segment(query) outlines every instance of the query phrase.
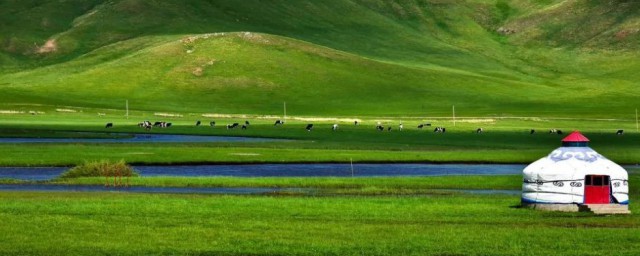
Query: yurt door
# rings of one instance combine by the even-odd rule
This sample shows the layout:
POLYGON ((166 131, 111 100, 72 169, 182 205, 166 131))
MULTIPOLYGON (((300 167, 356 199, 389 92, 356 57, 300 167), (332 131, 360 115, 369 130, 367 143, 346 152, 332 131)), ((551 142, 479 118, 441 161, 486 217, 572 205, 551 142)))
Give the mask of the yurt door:
POLYGON ((586 175, 585 179, 584 204, 610 204, 610 181, 609 176, 601 175, 586 175))

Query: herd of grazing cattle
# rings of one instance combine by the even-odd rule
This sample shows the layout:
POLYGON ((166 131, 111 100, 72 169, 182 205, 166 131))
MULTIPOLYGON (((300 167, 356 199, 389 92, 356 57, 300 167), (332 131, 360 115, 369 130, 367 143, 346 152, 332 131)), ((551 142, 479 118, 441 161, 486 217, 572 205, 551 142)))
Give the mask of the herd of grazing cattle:
MULTIPOLYGON (((138 122, 138 127, 144 128, 145 130, 150 131, 153 127, 162 128, 168 128, 172 126, 172 123, 161 121, 157 121, 152 124, 150 121, 144 121, 139 123, 138 122)), ((234 129, 238 127, 241 127, 241 129, 245 130, 249 127, 250 123, 247 119, 242 126, 238 123, 227 124, 225 129, 234 129)), ((435 133, 445 133, 447 128, 443 127, 437 127, 432 131, 435 133)), ((378 131, 385 131, 385 128, 381 123, 382 122, 377 122, 375 129, 378 131)), ((557 129, 550 129, 548 133, 561 135, 564 131, 557 129)), ((422 129, 425 127, 430 127, 432 123, 422 123, 417 126, 417 129, 422 129)), ((305 129, 309 132, 313 130, 314 124, 310 123, 306 125, 305 129)), ((274 123, 274 126, 280 126, 284 125, 284 121, 280 120, 276 120, 274 123)), ((338 131, 338 124, 333 124, 330 128, 334 131, 338 131)), ((484 132, 484 128, 480 127, 474 131, 479 134, 484 132)), ((114 123, 107 123, 104 128, 110 128, 114 127, 114 123)), ((615 135, 623 135, 624 131, 620 129, 616 131, 615 135)), ((401 122, 398 126, 398 130, 402 131, 404 127, 401 122)), ((210 127, 216 127, 216 122, 211 120, 210 127)), ((199 126, 203 123, 199 120, 197 120, 194 126, 199 126)), ((537 130, 531 129, 529 134, 535 134, 537 130)), ((360 122, 356 120, 353 125, 357 126, 360 125, 360 122)), ((389 126, 386 129, 387 131, 391 131, 393 127, 389 126)))

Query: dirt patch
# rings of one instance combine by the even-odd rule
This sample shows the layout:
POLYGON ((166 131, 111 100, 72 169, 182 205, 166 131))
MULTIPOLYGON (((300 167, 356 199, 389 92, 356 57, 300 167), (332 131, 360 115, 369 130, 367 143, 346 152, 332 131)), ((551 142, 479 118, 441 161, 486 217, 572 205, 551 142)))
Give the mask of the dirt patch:
POLYGON ((54 39, 50 39, 46 41, 45 44, 37 49, 37 53, 42 54, 55 52, 58 50, 58 46, 56 40, 54 39))
POLYGON ((618 40, 623 40, 630 36, 630 35, 637 34, 639 31, 640 33, 640 29, 626 29, 620 31, 615 34, 615 38, 618 40))
POLYGON ((203 75, 204 69, 202 67, 199 67, 195 68, 192 72, 192 74, 199 77, 203 75))

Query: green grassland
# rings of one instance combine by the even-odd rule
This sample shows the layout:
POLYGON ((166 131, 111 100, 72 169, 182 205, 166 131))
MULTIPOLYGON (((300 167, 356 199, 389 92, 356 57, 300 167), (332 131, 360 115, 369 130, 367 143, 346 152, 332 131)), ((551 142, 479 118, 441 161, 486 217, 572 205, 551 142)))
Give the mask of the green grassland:
MULTIPOLYGON (((338 194, 319 196, 308 196, 292 194, 257 196, 229 196, 108 193, 74 193, 0 192, 1 239, 0 252, 4 254, 40 255, 83 255, 89 253, 98 255, 181 254, 206 255, 313 255, 322 254, 361 255, 542 255, 554 254, 581 255, 614 252, 621 255, 633 255, 639 253, 637 232, 640 227, 637 204, 630 204, 632 215, 597 217, 584 213, 558 213, 519 208, 519 195, 474 195, 455 192, 427 191, 436 188, 495 189, 519 189, 520 176, 474 177, 452 177, 425 178, 320 178, 312 179, 290 178, 198 178, 194 179, 138 178, 133 181, 151 185, 160 185, 166 181, 172 186, 183 186, 229 184, 240 186, 279 187, 314 187, 334 189, 338 194), (597 243, 585 243, 584 239, 595 239, 609 245, 604 247, 597 243)), ((637 175, 631 175, 631 201, 638 200, 637 175)))
MULTIPOLYGON (((572 130, 581 130, 591 141, 590 146, 608 158, 622 164, 638 164, 640 157, 640 152, 637 146, 640 141, 639 134, 635 132, 635 124, 630 120, 503 119, 459 119, 454 127, 451 119, 434 118, 418 119, 360 119, 360 125, 356 126, 348 118, 337 120, 304 121, 292 116, 284 126, 273 126, 273 118, 243 117, 212 119, 196 115, 164 119, 175 124, 169 129, 151 129, 150 134, 164 133, 182 134, 255 137, 285 139, 277 142, 161 143, 32 143, 26 144, 0 143, 0 166, 72 166, 88 161, 107 159, 116 161, 121 159, 131 164, 229 163, 332 162, 438 162, 499 163, 529 163, 546 155, 561 145, 560 140, 572 130), (250 120, 251 124, 247 130, 225 128, 225 124, 250 120), (391 131, 380 132, 373 129, 379 120, 383 125, 392 127, 391 131), (441 134, 432 132, 434 126, 447 126, 447 133, 441 134), (563 135, 546 133, 551 127, 566 131, 563 135), (426 122, 432 123, 432 127, 418 129, 417 125, 426 122), (310 122, 316 124, 310 133, 303 128, 310 122), (626 133, 621 136, 614 135, 617 129, 625 129, 626 133), (207 125, 209 120, 216 120, 218 125, 212 128, 207 125), (339 124, 338 131, 332 131, 331 126, 334 122, 339 124), (484 127, 484 134, 475 133, 477 127, 484 127), (204 126, 195 126, 195 120, 203 120, 204 126), (398 125, 402 121, 405 127, 403 131, 399 131, 398 125), (529 134, 530 129, 537 129, 537 134, 529 134)), ((11 115, 0 127, 0 137, 97 137, 127 137, 129 133, 147 133, 137 126, 138 120, 158 118, 149 113, 145 115, 138 113, 129 119, 107 115, 99 117, 91 112, 48 115, 11 115), (105 122, 114 122, 114 128, 104 129, 105 122), (96 133, 75 133, 92 131, 96 133)))
POLYGON ((1 109, 42 108, 50 111, 63 106, 109 109, 121 108, 123 101, 129 100, 133 110, 268 115, 280 113, 281 104, 286 101, 294 113, 301 115, 336 116, 446 116, 453 104, 471 116, 525 116, 618 118, 626 116, 636 108, 638 69, 636 47, 638 42, 636 4, 629 1, 596 2, 587 0, 573 1, 492 1, 488 0, 444 1, 376 1, 372 0, 278 1, 139 1, 135 0, 97 1, 40 2, 34 1, 5 1, 0 7, 3 26, 0 31, 3 61, 0 65, 1 109), (42 52, 46 40, 56 40, 56 50, 42 52), (502 34, 496 31, 501 27, 516 30, 515 34, 502 34))

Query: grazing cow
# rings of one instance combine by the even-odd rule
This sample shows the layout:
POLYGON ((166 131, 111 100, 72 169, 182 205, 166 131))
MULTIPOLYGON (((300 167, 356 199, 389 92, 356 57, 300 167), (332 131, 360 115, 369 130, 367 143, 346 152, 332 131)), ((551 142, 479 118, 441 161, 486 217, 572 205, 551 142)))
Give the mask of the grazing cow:
POLYGON ((376 128, 378 131, 383 131, 384 130, 384 126, 380 125, 377 125, 376 128))
POLYGON ((238 127, 239 125, 239 123, 234 123, 230 125, 227 125, 227 129, 233 129, 238 127))
POLYGON ((431 125, 431 123, 426 123, 425 126, 430 127, 431 125))
POLYGON ((419 124, 417 127, 419 129, 421 129, 425 126, 423 124, 419 124))
POLYGON ((281 125, 285 124, 284 123, 284 122, 280 120, 276 120, 274 124, 274 126, 281 125))
POLYGON ((153 124, 153 126, 157 127, 161 126, 163 122, 157 121, 153 124))
POLYGON ((196 126, 200 126, 201 125, 201 121, 199 119, 198 121, 197 119, 196 126))
POLYGON ((399 130, 402 131, 403 129, 403 125, 401 122, 399 125, 399 130))
POLYGON ((483 133, 483 128, 478 128, 476 131, 476 133, 483 133))
POLYGON ((242 131, 243 130, 246 130, 248 126, 248 125, 245 124, 241 126, 242 131))
POLYGON ((531 129, 530 132, 530 134, 533 134, 537 131, 535 129, 531 129))
POLYGON ((563 134, 564 133, 560 130, 558 130, 555 132, 559 135, 563 134))
POLYGON ((618 130, 616 133, 616 135, 623 135, 624 131, 625 130, 618 130))
POLYGON ((359 123, 356 119, 354 122, 354 125, 356 125, 356 127, 359 123))
POLYGON ((308 124, 305 129, 308 131, 311 131, 313 127, 313 124, 308 124))
POLYGON ((168 127, 166 128, 171 127, 172 123, 165 123, 164 127, 168 127))
POLYGON ((558 131, 560 130, 554 129, 550 129, 549 132, 549 134, 558 134, 558 131))
POLYGON ((392 127, 390 125, 387 129, 387 131, 391 131, 392 129, 392 127))
POLYGON ((211 127, 215 127, 216 123, 215 121, 211 121, 210 124, 211 127))
POLYGON ((332 126, 332 130, 335 131, 338 129, 338 124, 333 124, 332 126))
POLYGON ((105 126, 105 128, 112 128, 113 127, 113 123, 107 123, 105 126))
POLYGON ((245 125, 249 126, 250 124, 248 120, 245 120, 245 125))
POLYGON ((434 132, 438 133, 439 132, 444 133, 446 132, 446 128, 442 127, 436 127, 434 130, 434 132))

